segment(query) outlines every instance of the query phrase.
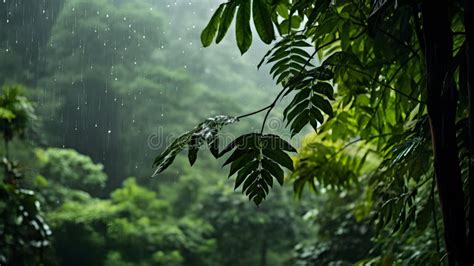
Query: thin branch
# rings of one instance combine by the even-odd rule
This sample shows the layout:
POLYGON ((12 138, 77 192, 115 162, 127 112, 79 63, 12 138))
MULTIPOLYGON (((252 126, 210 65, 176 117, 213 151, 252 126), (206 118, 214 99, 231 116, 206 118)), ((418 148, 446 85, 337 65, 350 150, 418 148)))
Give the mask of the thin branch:
POLYGON ((264 120, 263 120, 261 129, 260 134, 263 134, 264 127, 268 118, 269 115, 271 111, 275 106, 278 100, 285 91, 286 91, 287 87, 284 87, 279 93, 272 103, 268 106, 268 110, 265 115, 264 120))
POLYGON ((271 107, 271 105, 269 105, 265 107, 256 111, 243 115, 237 117, 237 119, 241 119, 246 117, 251 116, 264 111, 271 107))

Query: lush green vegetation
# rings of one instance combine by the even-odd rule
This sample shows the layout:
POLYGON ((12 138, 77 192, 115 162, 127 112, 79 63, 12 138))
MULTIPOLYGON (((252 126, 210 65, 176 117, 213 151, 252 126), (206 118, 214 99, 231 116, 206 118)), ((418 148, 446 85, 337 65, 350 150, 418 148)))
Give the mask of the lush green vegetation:
POLYGON ((220 1, 82 0, 55 0, 33 1, 8 0, 0 3, 0 116, 2 167, 0 175, 0 265, 439 265, 472 265, 473 235, 472 105, 472 8, 468 0, 437 4, 424 1, 231 0, 224 3, 220 1))

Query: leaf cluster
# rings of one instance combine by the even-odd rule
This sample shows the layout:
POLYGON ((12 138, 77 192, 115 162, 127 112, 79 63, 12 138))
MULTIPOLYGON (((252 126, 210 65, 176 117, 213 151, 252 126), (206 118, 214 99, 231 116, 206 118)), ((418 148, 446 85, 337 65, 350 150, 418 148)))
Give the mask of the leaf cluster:
POLYGON ((206 143, 209 145, 211 152, 215 158, 219 158, 219 140, 218 136, 219 132, 223 126, 238 122, 238 118, 221 115, 213 118, 208 118, 193 129, 181 135, 172 142, 155 160, 153 164, 156 169, 154 175, 156 175, 170 166, 178 154, 188 146, 188 158, 191 165, 195 163, 197 156, 200 147, 206 143))

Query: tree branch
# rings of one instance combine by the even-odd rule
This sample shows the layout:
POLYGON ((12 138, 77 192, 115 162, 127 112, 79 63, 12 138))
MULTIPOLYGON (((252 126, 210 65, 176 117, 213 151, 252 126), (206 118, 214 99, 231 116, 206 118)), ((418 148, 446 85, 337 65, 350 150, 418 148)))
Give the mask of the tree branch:
POLYGON ((256 111, 243 115, 237 117, 237 119, 241 119, 246 117, 251 116, 264 111, 271 107, 271 105, 269 105, 265 107, 256 111))

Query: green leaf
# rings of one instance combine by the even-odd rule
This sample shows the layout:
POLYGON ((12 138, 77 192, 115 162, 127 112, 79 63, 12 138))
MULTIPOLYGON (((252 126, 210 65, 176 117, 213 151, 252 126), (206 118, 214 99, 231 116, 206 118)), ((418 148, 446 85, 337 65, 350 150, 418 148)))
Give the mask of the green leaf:
POLYGON ((204 29, 201 34, 201 43, 202 43, 204 47, 208 47, 212 42, 214 38, 219 27, 220 17, 225 5, 220 5, 218 9, 216 10, 208 24, 204 29))
POLYGON ((316 108, 312 108, 311 112, 310 113, 310 119, 314 120, 315 119, 321 124, 325 123, 324 122, 324 118, 320 111, 316 108))
POLYGON ((222 40, 225 36, 234 18, 237 6, 234 2, 230 2, 225 5, 225 8, 221 17, 219 27, 218 33, 216 39, 216 43, 218 43, 222 41, 222 40))
POLYGON ((269 44, 275 39, 275 35, 270 13, 267 4, 262 0, 253 0, 253 18, 255 27, 260 37, 264 43, 269 44))
POLYGON ((0 119, 5 119, 9 121, 10 121, 15 118, 15 114, 10 110, 6 108, 0 107, 0 119))
MULTIPOLYGON (((305 65, 310 67, 313 66, 311 63, 307 62, 308 60, 299 55, 295 54, 294 54, 291 56, 291 60, 296 62, 299 63, 304 66, 305 65)), ((294 53, 294 52, 292 49, 292 53, 294 53)))
POLYGON ((258 166, 258 164, 252 163, 246 166, 239 171, 235 182, 234 190, 236 190, 248 176, 250 176, 258 172, 255 170, 258 166))
MULTIPOLYGON (((237 138, 233 141, 220 152, 220 156, 221 156, 230 151, 236 147, 244 147, 242 146, 247 145, 250 143, 257 143, 261 136, 261 134, 255 133, 250 133, 248 134, 242 135, 237 138)), ((246 146, 247 148, 249 147, 247 146, 246 146)))
POLYGON ((329 83, 323 82, 318 82, 317 84, 312 87, 312 89, 316 92, 325 96, 331 100, 334 100, 334 92, 333 88, 329 83))
POLYGON ((268 186, 272 187, 273 185, 273 178, 269 172, 265 170, 263 170, 262 169, 261 174, 263 178, 267 184, 268 186))
POLYGON ((277 135, 271 134, 267 134, 263 136, 262 137, 262 142, 263 140, 265 146, 272 145, 274 145, 271 147, 278 147, 278 149, 279 149, 291 152, 297 152, 297 150, 288 142, 283 139, 277 135))
POLYGON ((283 183, 284 173, 281 166, 293 170, 293 161, 284 151, 296 152, 296 150, 287 142, 276 135, 270 134, 265 135, 250 133, 239 137, 232 142, 228 147, 229 151, 235 148, 235 150, 225 163, 225 165, 231 162, 231 168, 229 173, 229 177, 237 172, 237 175, 234 187, 235 190, 243 184, 242 192, 245 194, 258 205, 266 197, 270 190, 269 187, 273 186, 273 176, 281 184, 283 183))
POLYGON ((287 125, 299 114, 309 107, 310 101, 305 99, 305 100, 301 102, 296 106, 293 108, 291 112, 290 111, 287 117, 286 116, 287 124, 287 125))
POLYGON ((216 159, 219 158, 219 139, 216 134, 216 136, 212 139, 210 139, 208 143, 209 147, 211 153, 216 159))
POLYGON ((313 129, 317 132, 318 130, 318 126, 319 126, 317 121, 318 121, 316 117, 313 113, 310 113, 310 117, 309 122, 313 129))
POLYGON ((309 58, 312 56, 309 53, 302 49, 296 47, 292 47, 291 52, 297 54, 298 54, 304 57, 305 58, 309 58))
POLYGON ((250 185, 251 186, 255 182, 257 177, 258 177, 260 173, 258 170, 253 172, 246 178, 246 180, 243 185, 242 192, 246 192, 250 185))
POLYGON ((290 156, 281 150, 279 149, 274 149, 272 146, 271 148, 267 148, 263 150, 263 154, 268 158, 283 166, 291 171, 295 170, 294 169, 293 165, 293 161, 290 156))
POLYGON ((268 61, 267 64, 280 60, 286 57, 291 54, 291 52, 287 50, 282 50, 278 52, 275 52, 272 56, 268 61))
POLYGON ((262 161, 262 165, 265 170, 269 171, 277 180, 282 187, 284 180, 284 173, 282 169, 275 163, 267 159, 263 159, 262 161))
POLYGON ((290 103, 285 109, 283 113, 284 117, 287 115, 289 110, 297 104, 309 97, 311 91, 308 89, 303 89, 295 95, 293 99, 290 103))
POLYGON ((281 34, 289 34, 290 29, 289 24, 289 19, 287 19, 283 20, 280 24, 279 27, 281 34))
POLYGON ((171 145, 167 147, 163 153, 154 160, 153 166, 157 168, 156 169, 153 175, 155 175, 154 176, 163 171, 171 165, 178 153, 182 151, 189 142, 191 138, 193 132, 186 132, 180 136, 174 141, 173 141, 171 145))
POLYGON ((236 36, 237 44, 241 53, 244 54, 250 48, 252 41, 252 35, 250 25, 250 14, 251 10, 250 5, 250 1, 243 1, 240 5, 237 13, 236 26, 236 36))
POLYGON ((242 171, 239 171, 235 182, 234 189, 234 190, 238 189, 243 182, 247 176, 248 173, 241 170, 242 171))
POLYGON ((228 157, 228 159, 224 162, 223 166, 225 166, 229 164, 239 158, 250 150, 246 149, 247 148, 237 148, 232 154, 232 155, 228 157))
POLYGON ((287 6, 283 4, 279 4, 278 6, 277 4, 276 11, 278 14, 279 15, 284 18, 287 19, 289 18, 289 10, 287 6))
POLYGON ((169 167, 173 162, 176 157, 177 153, 178 152, 173 151, 173 152, 163 157, 163 161, 162 159, 159 164, 156 165, 156 169, 154 173, 153 172, 153 176, 155 176, 169 167))
POLYGON ((325 67, 318 67, 313 70, 313 74, 316 79, 323 80, 329 80, 333 79, 334 75, 334 74, 332 71, 325 67))
POLYGON ((199 149, 200 148, 190 147, 188 153, 188 157, 191 167, 195 163, 197 159, 197 156, 199 149))
POLYGON ((333 110, 331 104, 326 100, 320 96, 318 95, 313 95, 311 99, 312 102, 314 106, 315 106, 331 117, 333 116, 333 110))
POLYGON ((211 153, 215 156, 220 154, 218 151, 218 135, 219 131, 223 126, 237 122, 238 118, 221 115, 207 119, 198 125, 193 129, 181 135, 170 144, 160 155, 155 158, 153 165, 156 169, 153 175, 156 175, 164 170, 171 165, 178 153, 179 153, 187 146, 189 146, 189 151, 188 156, 189 162, 193 165, 197 158, 197 152, 200 146, 207 142, 210 146, 211 153))
MULTIPOLYGON (((236 172, 247 164, 253 161, 256 157, 256 155, 257 151, 253 151, 249 153, 247 153, 245 154, 238 159, 233 162, 232 162, 229 174, 229 177, 233 175, 236 172)), ((255 161, 253 162, 258 162, 256 161, 255 161)))
POLYGON ((305 125, 309 123, 309 109, 305 109, 296 117, 291 126, 292 136, 293 136, 297 134, 303 129, 305 125))
POLYGON ((298 16, 292 16, 292 17, 288 19, 291 20, 291 27, 296 29, 300 27, 301 26, 302 18, 298 16))
POLYGON ((281 60, 273 65, 270 71, 270 75, 271 74, 275 72, 279 69, 283 68, 286 69, 287 67, 287 63, 291 62, 290 61, 290 58, 286 58, 282 60, 281 60))

